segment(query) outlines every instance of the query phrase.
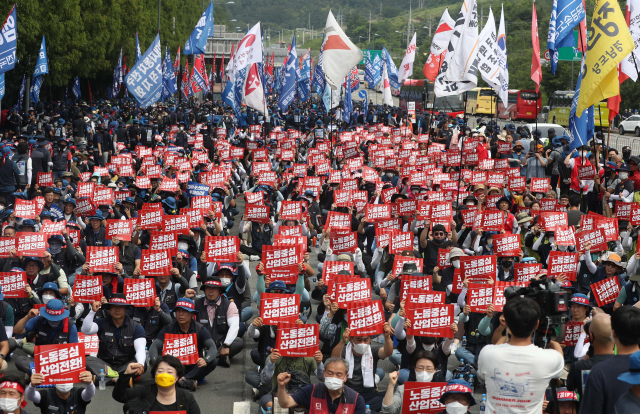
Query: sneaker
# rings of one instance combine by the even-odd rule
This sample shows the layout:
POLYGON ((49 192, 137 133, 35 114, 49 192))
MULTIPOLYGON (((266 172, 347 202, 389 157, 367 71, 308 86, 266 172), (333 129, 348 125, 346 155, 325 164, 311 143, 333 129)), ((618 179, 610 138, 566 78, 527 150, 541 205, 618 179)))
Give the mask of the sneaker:
POLYGON ((196 391, 197 387, 197 382, 194 380, 189 379, 182 377, 177 384, 180 388, 186 389, 190 391, 196 391))
POLYGON ((16 344, 16 345, 18 348, 22 348, 24 343, 25 343, 26 338, 20 338, 15 340, 16 344))
POLYGON ((111 368, 112 367, 107 366, 107 369, 105 373, 105 377, 110 378, 117 378, 119 377, 119 373, 111 368))
POLYGON ((251 257, 250 255, 250 261, 259 261, 260 259, 260 257, 256 255, 252 255, 251 257))
POLYGON ((256 401, 260 396, 260 391, 256 388, 252 388, 253 395, 252 396, 253 400, 256 401))
POLYGON ((218 359, 218 366, 229 368, 230 366, 229 356, 220 356, 218 359))

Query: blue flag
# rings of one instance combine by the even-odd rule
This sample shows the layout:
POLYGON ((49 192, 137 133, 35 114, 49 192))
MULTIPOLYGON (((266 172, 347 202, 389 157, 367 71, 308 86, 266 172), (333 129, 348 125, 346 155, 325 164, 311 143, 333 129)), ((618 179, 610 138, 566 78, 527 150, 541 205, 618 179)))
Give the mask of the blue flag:
POLYGON ((221 96, 222 101, 228 105, 229 105, 229 107, 235 111, 234 88, 234 83, 232 78, 231 80, 227 81, 223 92, 221 96))
POLYGON ((299 70, 295 39, 295 33, 292 40, 291 48, 287 58, 287 64, 283 71, 284 73, 284 80, 278 102, 278 106, 282 111, 286 111, 295 98, 296 96, 296 90, 297 74, 299 70))
POLYGON ((138 35, 137 31, 136 34, 136 42, 135 59, 135 63, 138 63, 139 59, 140 61, 141 54, 141 50, 138 35))
POLYGON ((173 69, 173 65, 170 54, 169 48, 167 45, 163 67, 163 90, 162 92, 163 98, 167 98, 174 94, 177 90, 177 82, 175 74, 173 69))
POLYGON ((325 109, 327 112, 330 111, 332 104, 332 91, 330 86, 329 85, 325 85, 325 89, 323 92, 322 98, 325 109))
POLYGON ((300 69, 300 74, 298 83, 297 88, 298 88, 297 92, 301 102, 305 102, 309 99, 310 93, 311 67, 310 54, 307 54, 303 62, 303 65, 300 69))
POLYGON ((140 60, 130 71, 125 78, 127 89, 135 98, 138 103, 144 108, 158 101, 162 94, 163 79, 162 70, 162 57, 159 34, 157 34, 154 40, 140 60))
POLYGON ((25 90, 26 84, 26 78, 23 74, 23 78, 19 92, 19 96, 18 101, 14 108, 15 111, 18 112, 21 110, 24 97, 25 90))
POLYGON ((382 64, 386 65, 389 81, 391 88, 396 89, 400 89, 400 83, 398 80, 398 72, 396 67, 389 53, 387 52, 386 47, 383 46, 382 53, 382 64))
POLYGON ((376 86, 375 79, 376 78, 373 63, 370 56, 370 52, 368 48, 366 55, 365 56, 365 81, 369 84, 369 88, 372 88, 376 86))
POLYGON ((550 20, 547 44, 551 57, 551 70, 554 75, 555 73, 558 61, 558 47, 575 47, 574 43, 573 30, 586 16, 582 0, 554 0, 550 20))
POLYGON ((344 106, 343 111, 343 120, 349 125, 351 118, 351 114, 353 111, 352 99, 351 84, 351 76, 347 74, 347 84, 345 92, 344 106))
POLYGON ((0 45, 0 73, 6 72, 14 68, 16 63, 17 31, 17 23, 16 6, 15 3, 5 22, 1 30, 2 42, 0 45))
POLYGON ((184 51, 184 55, 195 54, 205 54, 206 45, 208 37, 214 34, 213 2, 211 2, 199 20, 193 32, 185 44, 184 51))
POLYGON ((198 196, 202 196, 209 195, 209 191, 210 189, 209 185, 199 183, 195 182, 189 181, 187 185, 187 196, 190 198, 198 196))
POLYGON ((373 67, 373 84, 374 86, 378 84, 382 79, 382 62, 380 58, 380 55, 376 54, 374 57, 372 65, 373 67))
MULTIPOLYGON (((121 47, 120 55, 116 65, 114 69, 112 89, 112 95, 109 96, 114 100, 118 95, 120 86, 122 82, 122 54, 123 52, 121 47)), ((68 93, 67 95, 67 101, 68 99, 68 93)))
POLYGON ((4 97, 5 93, 5 77, 4 73, 1 73, 0 76, 0 100, 4 97))
POLYGON ((76 77, 73 82, 72 89, 72 91, 76 99, 76 100, 80 98, 81 94, 81 90, 80 86, 79 77, 76 77))
POLYGON ((359 95, 359 97, 363 99, 363 105, 364 117, 366 123, 366 119, 368 111, 368 95, 366 91, 367 90, 361 90, 358 95, 359 95))
POLYGON ((37 60, 33 76, 35 77, 41 75, 49 73, 47 54, 46 52, 45 37, 43 37, 40 50, 38 56, 38 60, 37 60))
POLYGON ((587 145, 588 139, 589 123, 593 124, 594 110, 593 106, 586 109, 578 117, 576 113, 583 75, 583 71, 585 67, 584 56, 581 64, 581 68, 576 87, 575 93, 572 102, 569 118, 569 126, 571 139, 570 146, 571 151, 583 145, 587 145))
POLYGON ((30 89, 30 100, 36 105, 39 101, 39 95, 43 81, 43 76, 33 76, 32 81, 30 89))
MULTIPOLYGON (((313 84, 315 92, 319 95, 323 94, 325 89, 326 81, 323 70, 323 50, 322 45, 320 52, 317 65, 315 69, 314 74, 313 84)), ((324 40, 324 33, 323 38, 324 40)))

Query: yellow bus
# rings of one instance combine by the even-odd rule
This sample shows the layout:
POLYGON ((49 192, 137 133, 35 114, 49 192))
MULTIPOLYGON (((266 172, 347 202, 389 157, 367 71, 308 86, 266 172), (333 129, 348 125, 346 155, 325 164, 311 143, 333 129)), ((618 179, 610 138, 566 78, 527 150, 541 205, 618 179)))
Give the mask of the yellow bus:
POLYGON ((492 115, 496 113, 497 96, 492 88, 482 88, 478 87, 466 92, 466 113, 473 115, 479 114, 486 115, 492 115))
MULTIPOLYGON (((555 91, 549 99, 548 105, 549 105, 548 121, 546 122, 557 124, 565 127, 569 127, 569 117, 572 103, 575 92, 573 91, 555 91)), ((605 128, 609 127, 609 112, 606 101, 603 101, 594 106, 594 126, 605 128)))

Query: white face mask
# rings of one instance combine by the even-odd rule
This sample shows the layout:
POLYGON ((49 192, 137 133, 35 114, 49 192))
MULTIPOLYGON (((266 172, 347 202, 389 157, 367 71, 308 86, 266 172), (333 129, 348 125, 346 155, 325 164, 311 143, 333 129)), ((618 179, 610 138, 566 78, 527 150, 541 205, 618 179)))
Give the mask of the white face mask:
POLYGON ((42 300, 43 298, 43 303, 46 304, 51 300, 55 298, 55 296, 51 295, 43 295, 42 300))
POLYGON ((231 283, 231 279, 229 278, 221 278, 221 283, 223 287, 226 287, 230 285, 231 283))
POLYGON ((428 351, 432 351, 435 347, 435 342, 434 344, 428 345, 423 345, 423 348, 428 351))
POLYGON ((183 250, 187 251, 188 249, 188 244, 184 242, 178 242, 178 248, 179 250, 183 250))
POLYGON ((58 391, 62 393, 66 393, 70 391, 73 387, 73 383, 69 383, 67 384, 56 384, 55 387, 58 391))
POLYGON ((465 204, 468 206, 474 206, 475 204, 476 203, 470 202, 465 204))
POLYGON ((430 373, 426 371, 422 371, 424 372, 416 372, 416 381, 419 382, 431 382, 432 379, 434 375, 434 373, 430 373))
POLYGON ((385 175, 389 178, 393 178, 394 174, 392 173, 388 173, 385 175))
POLYGON ((446 413, 449 414, 466 414, 468 410, 468 406, 466 406, 456 401, 448 404, 446 404, 446 413))
POLYGON ((363 344, 355 344, 353 345, 353 349, 357 354, 364 355, 368 350, 370 346, 371 345, 367 344, 361 343, 363 344))
POLYGON ((535 195, 537 197, 535 198, 539 200, 542 199, 543 195, 544 194, 538 193, 535 195))
POLYGON ((0 398, 0 410, 4 411, 5 413, 9 412, 13 412, 17 410, 19 407, 19 399, 7 398, 0 398))
POLYGON ((621 172, 619 173, 619 177, 621 180, 625 180, 628 179, 628 172, 621 172))
POLYGON ((554 243, 555 239, 553 236, 549 236, 551 237, 548 237, 549 243, 554 243))
POLYGON ((335 391, 341 389, 343 386, 343 381, 338 378, 332 377, 325 377, 324 383, 326 387, 330 390, 335 391))
POLYGON ((452 261, 451 263, 452 265, 455 269, 459 269, 460 268, 460 264, 459 260, 455 260, 457 261, 452 261))

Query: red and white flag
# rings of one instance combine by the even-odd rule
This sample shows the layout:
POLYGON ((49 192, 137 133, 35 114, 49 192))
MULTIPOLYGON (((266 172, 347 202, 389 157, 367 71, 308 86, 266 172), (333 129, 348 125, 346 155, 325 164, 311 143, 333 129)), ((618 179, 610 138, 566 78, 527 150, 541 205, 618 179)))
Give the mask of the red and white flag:
POLYGON ((532 55, 531 74, 531 78, 536 85, 536 92, 539 92, 539 90, 542 78, 541 62, 540 57, 540 49, 538 33, 538 22, 535 2, 534 0, 532 11, 531 37, 532 41, 532 55))

